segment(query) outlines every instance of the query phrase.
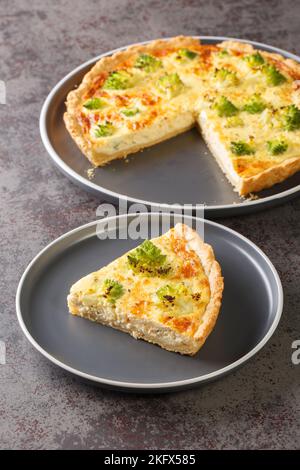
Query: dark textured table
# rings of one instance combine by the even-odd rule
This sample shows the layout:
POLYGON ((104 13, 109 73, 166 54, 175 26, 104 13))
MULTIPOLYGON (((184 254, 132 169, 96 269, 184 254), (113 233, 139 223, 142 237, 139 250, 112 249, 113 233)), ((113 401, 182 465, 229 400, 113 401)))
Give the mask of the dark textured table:
POLYGON ((138 448, 154 449, 269 448, 300 448, 300 367, 291 363, 292 341, 300 339, 299 292, 299 199, 267 212, 221 221, 250 238, 261 247, 274 263, 282 279, 285 296, 285 302, 282 320, 275 334, 265 348, 243 368, 223 379, 202 388, 176 394, 149 396, 127 395, 85 385, 47 361, 26 340, 17 323, 14 300, 17 283, 25 267, 35 254, 50 241, 70 229, 94 219, 99 200, 85 193, 71 183, 54 168, 40 141, 38 125, 39 112, 44 99, 56 82, 80 63, 100 53, 132 42, 180 34, 227 35, 265 42, 299 54, 300 32, 300 2, 294 0, 168 1, 67 0, 47 2, 40 0, 0 0, 0 29, 1 79, 7 83, 7 106, 0 105, 1 198, 1 289, 0 340, 5 341, 7 350, 6 365, 0 365, 0 447, 21 449, 138 448))

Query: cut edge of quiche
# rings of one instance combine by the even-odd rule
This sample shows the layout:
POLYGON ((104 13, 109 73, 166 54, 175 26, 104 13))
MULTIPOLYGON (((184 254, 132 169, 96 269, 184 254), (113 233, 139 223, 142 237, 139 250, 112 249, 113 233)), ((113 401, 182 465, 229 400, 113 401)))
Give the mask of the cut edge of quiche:
POLYGON ((149 253, 138 251, 139 247, 126 253, 105 267, 82 278, 72 286, 67 300, 70 313, 114 328, 130 334, 136 339, 141 339, 157 345, 167 350, 193 356, 199 351, 214 327, 220 310, 224 284, 219 263, 216 261, 212 247, 204 242, 194 230, 183 224, 178 224, 162 236, 148 241, 145 249, 151 244, 149 253), (136 271, 139 265, 135 264, 137 256, 142 254, 143 268, 141 272, 136 271), (159 269, 155 274, 147 271, 147 255, 151 258, 151 269, 159 269), (163 264, 159 267, 154 264, 157 260, 163 264), (167 274, 170 268, 172 274, 167 274))
MULTIPOLYGON (((210 67, 210 53, 225 50, 242 57, 258 54, 272 66, 286 79, 289 78, 289 93, 300 93, 300 64, 291 59, 287 59, 280 55, 256 49, 250 44, 233 41, 225 41, 215 45, 201 45, 200 40, 190 37, 180 36, 167 40, 160 39, 144 45, 135 45, 99 60, 85 76, 79 87, 68 94, 66 104, 67 111, 64 115, 65 124, 71 136, 84 154, 94 166, 102 166, 113 160, 126 157, 131 154, 180 134, 194 126, 198 125, 205 141, 225 175, 238 193, 242 196, 268 188, 284 180, 300 170, 300 154, 285 158, 280 155, 275 159, 266 153, 265 158, 258 158, 252 155, 244 159, 245 165, 241 162, 241 167, 245 166, 246 171, 239 168, 239 163, 243 158, 233 156, 228 145, 224 145, 219 133, 215 131, 211 118, 207 115, 205 107, 199 106, 197 93, 185 94, 186 102, 178 96, 173 99, 174 103, 178 103, 179 113, 174 111, 174 106, 170 105, 170 112, 166 111, 152 119, 150 123, 142 127, 132 128, 132 132, 117 139, 113 137, 96 139, 87 133, 87 127, 91 125, 91 121, 80 110, 84 101, 89 97, 93 97, 95 92, 106 83, 107 78, 116 71, 123 73, 127 66, 132 68, 132 62, 141 54, 155 54, 156 59, 164 58, 170 51, 191 49, 199 52, 201 47, 207 47, 204 51, 204 66, 210 67)), ((226 95, 227 91, 222 88, 218 90, 218 96, 226 95)), ((201 76, 202 71, 195 67, 195 76, 201 76)), ((239 129, 235 134, 238 142, 239 129)), ((121 95, 125 90, 119 90, 121 95)))

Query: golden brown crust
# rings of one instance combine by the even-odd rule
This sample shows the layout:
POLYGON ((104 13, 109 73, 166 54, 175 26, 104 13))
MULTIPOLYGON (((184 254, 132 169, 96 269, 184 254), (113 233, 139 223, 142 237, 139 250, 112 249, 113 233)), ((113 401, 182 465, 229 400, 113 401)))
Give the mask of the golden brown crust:
POLYGON ((283 181, 294 174, 300 170, 300 157, 295 157, 290 159, 286 160, 279 164, 261 172, 256 175, 249 177, 244 178, 240 178, 239 194, 243 196, 253 192, 257 192, 263 189, 271 187, 275 184, 283 181))
POLYGON ((196 231, 185 225, 181 224, 177 224, 175 227, 176 233, 183 235, 187 242, 187 246, 196 252, 199 258, 209 281, 211 294, 210 299, 205 311, 202 322, 198 328, 194 335, 195 345, 195 349, 193 355, 197 353, 204 343, 213 329, 219 314, 224 286, 224 280, 221 272, 221 268, 215 257, 214 252, 211 246, 203 241, 196 231))

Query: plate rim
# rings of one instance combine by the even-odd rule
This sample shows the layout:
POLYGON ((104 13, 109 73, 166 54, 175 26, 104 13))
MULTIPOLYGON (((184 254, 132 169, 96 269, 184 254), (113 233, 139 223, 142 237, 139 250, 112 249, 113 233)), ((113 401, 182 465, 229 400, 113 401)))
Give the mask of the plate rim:
MULTIPOLYGON (((72 76, 76 75, 79 71, 103 57, 108 56, 132 46, 146 44, 152 41, 148 40, 120 47, 98 55, 90 59, 76 67, 61 79, 52 89, 44 102, 40 113, 39 124, 40 134, 42 142, 48 154, 59 169, 67 176, 88 190, 94 193, 102 194, 115 199, 122 200, 135 204, 142 204, 156 208, 168 209, 172 208, 181 209, 184 204, 172 204, 149 201, 121 194, 94 183, 86 177, 79 174, 68 165, 64 161, 55 150, 50 141, 47 130, 47 119, 48 111, 53 99, 57 92, 72 76)), ((300 184, 294 187, 272 195, 258 199, 229 204, 209 205, 204 205, 205 210, 211 212, 213 217, 214 212, 223 211, 225 216, 227 210, 248 208, 254 206, 263 206, 273 201, 281 200, 300 192, 300 184)), ((249 40, 223 36, 201 36, 193 35, 194 38, 209 41, 219 41, 232 40, 244 43, 248 43, 257 47, 266 48, 276 53, 279 53, 300 63, 300 57, 283 49, 260 42, 249 40)), ((162 38, 167 41, 172 37, 162 38)), ((194 207, 201 203, 193 203, 194 207)))
POLYGON ((125 382, 117 380, 98 377, 79 370, 57 359, 42 347, 33 337, 26 326, 23 319, 21 302, 22 290, 28 275, 36 263, 50 248, 59 243, 66 238, 71 237, 78 232, 83 231, 91 227, 100 223, 106 224, 116 219, 121 220, 127 218, 129 219, 138 215, 151 217, 159 215, 161 217, 166 216, 170 217, 168 213, 152 212, 126 214, 104 218, 84 224, 63 234, 48 244, 41 250, 38 253, 27 266, 21 277, 17 288, 16 297, 16 311, 19 324, 24 334, 33 347, 54 364, 71 373, 82 378, 110 388, 125 390, 134 390, 142 392, 149 391, 177 390, 191 387, 196 384, 200 385, 209 381, 220 378, 236 369, 247 362, 259 352, 266 344, 270 339, 276 330, 282 315, 284 295, 281 281, 278 272, 269 258, 256 244, 240 233, 228 227, 213 221, 191 216, 186 216, 190 220, 200 220, 209 225, 216 226, 236 236, 254 248, 262 257, 267 263, 273 274, 278 294, 278 303, 275 315, 272 323, 266 333, 256 346, 255 346, 247 353, 237 360, 226 366, 216 371, 193 378, 169 382, 153 383, 125 382))

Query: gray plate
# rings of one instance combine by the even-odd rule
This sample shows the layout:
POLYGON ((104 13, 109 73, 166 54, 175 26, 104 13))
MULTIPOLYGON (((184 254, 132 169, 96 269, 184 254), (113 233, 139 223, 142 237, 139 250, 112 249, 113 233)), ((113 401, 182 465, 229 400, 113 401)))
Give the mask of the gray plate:
MULTIPOLYGON (((90 223, 68 233, 48 245, 30 264, 23 275, 18 288, 16 301, 17 313, 22 330, 36 349, 57 365, 81 377, 108 387, 142 392, 175 390, 186 388, 218 378, 232 371, 245 362, 261 349, 275 331, 282 312, 283 298, 281 283, 275 268, 261 250, 250 241, 232 230, 210 221, 205 221, 205 240, 214 247, 216 256, 221 265, 225 283, 224 295, 221 312, 215 328, 203 347, 195 357, 185 357, 140 340, 135 340, 129 335, 69 314, 66 304, 66 299, 70 286, 81 277, 97 269, 137 245, 140 241, 109 239, 100 241, 95 232, 97 222, 90 223)), ((125 227, 137 215, 129 215, 110 219, 125 227)), ((153 223, 161 225, 166 216, 144 215, 145 219, 153 216, 153 223)), ((196 219, 188 218, 192 223, 196 219)))
MULTIPOLYGON (((114 53, 116 49, 90 60, 77 68, 59 82, 50 93, 43 106, 40 119, 40 130, 43 143, 54 162, 62 172, 83 188, 112 202, 116 202, 120 199, 126 199, 130 202, 141 202, 147 205, 170 204, 206 204, 205 216, 211 218, 252 212, 276 205, 297 195, 300 190, 300 172, 282 183, 260 193, 258 200, 245 201, 236 194, 218 166, 196 129, 190 131, 131 156, 127 164, 124 159, 113 162, 106 167, 97 169, 94 178, 90 181, 87 176, 87 171, 91 166, 70 137, 63 122, 64 104, 68 92, 81 82, 83 77, 99 58, 114 53)), ((285 56, 300 61, 298 57, 282 50, 256 42, 247 41, 255 46, 268 51, 280 53, 285 56)), ((221 37, 198 37, 205 43, 215 43, 229 38, 221 37)))

